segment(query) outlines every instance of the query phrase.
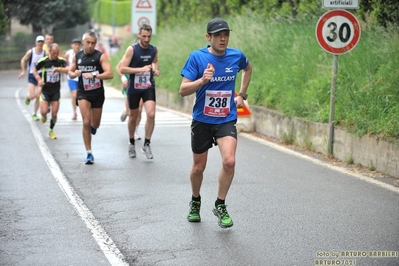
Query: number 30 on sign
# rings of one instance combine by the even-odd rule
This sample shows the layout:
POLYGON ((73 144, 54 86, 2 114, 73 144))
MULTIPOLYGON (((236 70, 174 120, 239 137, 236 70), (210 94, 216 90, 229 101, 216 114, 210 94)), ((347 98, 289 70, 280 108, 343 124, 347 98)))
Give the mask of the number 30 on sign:
POLYGON ((344 10, 337 9, 326 12, 319 20, 316 26, 316 37, 319 44, 325 51, 335 55, 343 54, 348 52, 352 50, 356 45, 360 39, 361 31, 359 23, 357 19, 353 14, 348 11, 344 10))

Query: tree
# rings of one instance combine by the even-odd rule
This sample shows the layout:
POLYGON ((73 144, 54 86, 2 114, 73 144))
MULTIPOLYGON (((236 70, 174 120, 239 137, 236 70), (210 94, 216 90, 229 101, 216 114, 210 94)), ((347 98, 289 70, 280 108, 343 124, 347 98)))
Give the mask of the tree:
POLYGON ((3 4, 4 3, 0 2, 0 35, 4 35, 6 34, 7 26, 8 25, 6 16, 4 10, 3 4))
POLYGON ((36 32, 40 32, 43 30, 46 32, 51 32, 53 28, 68 28, 73 27, 79 24, 84 24, 90 20, 90 16, 88 0, 73 1, 67 0, 42 0, 38 1, 26 0, 3 0, 7 18, 9 19, 13 17, 19 20, 22 25, 32 25, 33 31, 36 32))

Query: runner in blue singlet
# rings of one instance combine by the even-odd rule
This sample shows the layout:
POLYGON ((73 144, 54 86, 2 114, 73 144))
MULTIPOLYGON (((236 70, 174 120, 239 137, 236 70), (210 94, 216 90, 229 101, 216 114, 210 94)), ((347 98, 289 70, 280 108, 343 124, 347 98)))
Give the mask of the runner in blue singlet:
POLYGON ((219 184, 218 195, 213 208, 214 215, 218 217, 218 223, 223 228, 233 227, 233 222, 226 209, 225 200, 234 176, 235 166, 235 156, 237 144, 237 132, 236 128, 237 114, 236 108, 240 108, 247 97, 246 92, 250 82, 252 68, 246 57, 240 50, 228 48, 230 33, 230 28, 227 22, 220 18, 215 18, 208 22, 206 38, 211 44, 191 53, 181 72, 183 78, 180 88, 180 93, 183 97, 196 93, 196 98, 193 110, 191 129, 191 144, 193 155, 193 163, 190 175, 192 194, 189 213, 187 219, 191 222, 201 222, 200 212, 201 200, 200 191, 209 150, 214 145, 218 145, 222 159, 222 168, 219 174, 219 184), (237 74, 242 70, 242 79, 239 94, 235 98, 235 86, 237 74))

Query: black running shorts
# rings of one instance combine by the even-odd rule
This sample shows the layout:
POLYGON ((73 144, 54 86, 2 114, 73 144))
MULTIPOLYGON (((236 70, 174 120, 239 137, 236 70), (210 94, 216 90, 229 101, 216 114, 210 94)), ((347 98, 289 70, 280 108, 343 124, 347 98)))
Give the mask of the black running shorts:
POLYGON ((147 89, 134 89, 134 92, 132 93, 131 94, 128 90, 127 97, 129 105, 129 109, 133 110, 139 108, 139 104, 141 99, 143 99, 143 102, 145 102, 149 100, 156 101, 156 97, 155 88, 151 88, 147 89))
POLYGON ((85 100, 91 103, 91 108, 102 108, 105 100, 104 92, 98 93, 93 93, 87 94, 83 93, 79 93, 79 91, 78 90, 77 97, 77 102, 78 104, 79 100, 85 100))
POLYGON ((194 120, 193 120, 191 124, 191 146, 193 153, 198 154, 204 153, 214 145, 217 146, 217 139, 222 137, 229 136, 233 137, 237 139, 237 133, 236 124, 237 120, 232 121, 220 124, 210 124, 204 123, 194 120))
POLYGON ((59 101, 60 99, 60 90, 46 90, 44 87, 41 92, 40 99, 40 101, 45 101, 50 102, 59 101))

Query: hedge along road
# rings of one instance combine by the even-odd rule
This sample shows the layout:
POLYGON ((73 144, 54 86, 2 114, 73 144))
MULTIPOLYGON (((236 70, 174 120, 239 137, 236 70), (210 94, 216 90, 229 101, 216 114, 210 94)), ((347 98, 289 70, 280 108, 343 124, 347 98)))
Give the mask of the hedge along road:
MULTIPOLYGON (((26 81, 17 80, 18 71, 0 72, 0 110, 3 115, 1 127, 0 230, 0 265, 248 265, 307 265, 334 260, 361 265, 397 265, 399 245, 398 211, 399 195, 397 188, 377 185, 315 160, 244 134, 239 135, 235 179, 227 199, 228 209, 235 223, 231 229, 221 229, 211 210, 217 191, 217 176, 220 166, 220 156, 217 148, 211 148, 202 191, 202 222, 191 224, 186 219, 191 194, 188 174, 191 166, 190 117, 161 107, 157 108, 156 126, 152 141, 154 160, 148 160, 140 152, 135 160, 128 157, 127 125, 119 120, 124 98, 109 88, 104 108, 102 124, 93 139, 94 165, 88 166, 83 163, 85 155, 81 133, 81 119, 72 122, 69 93, 66 83, 62 84, 62 102, 55 130, 58 140, 48 139, 48 126, 30 120, 31 106, 24 105, 23 100, 26 93, 26 81)), ((139 132, 143 135, 143 124, 139 132)))

